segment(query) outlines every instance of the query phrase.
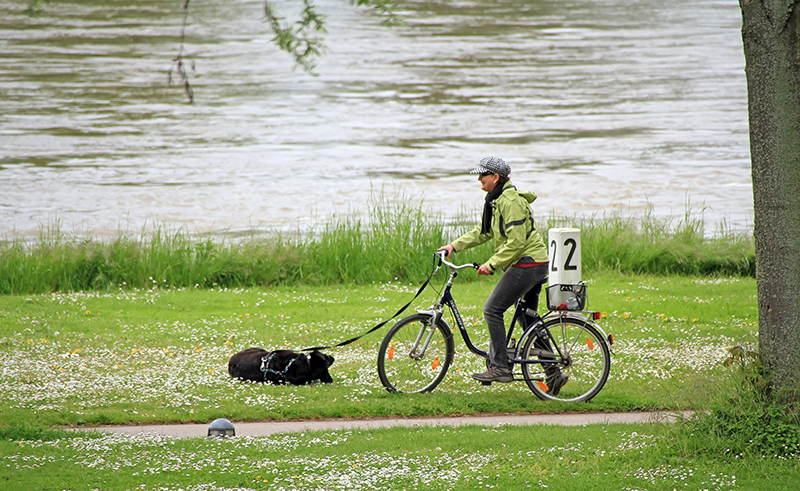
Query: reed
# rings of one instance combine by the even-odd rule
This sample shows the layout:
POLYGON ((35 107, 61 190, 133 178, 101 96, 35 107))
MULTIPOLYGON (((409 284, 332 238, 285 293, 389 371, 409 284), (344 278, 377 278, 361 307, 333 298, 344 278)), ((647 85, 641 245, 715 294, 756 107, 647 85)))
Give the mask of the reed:
MULTIPOLYGON (((195 235, 183 228, 166 223, 157 224, 151 232, 142 232, 138 235, 122 234, 110 240, 66 236, 57 223, 41 229, 38 239, 32 242, 15 239, 0 242, 0 294, 38 293, 60 291, 107 290, 120 287, 139 288, 158 287, 241 287, 283 284, 331 284, 377 282, 397 279, 421 282, 427 276, 432 252, 465 231, 470 220, 464 219, 449 227, 439 215, 427 211, 423 203, 408 199, 391 200, 379 195, 372 200, 370 217, 339 216, 319 228, 304 232, 285 233, 266 238, 253 235, 237 241, 223 235, 211 238, 195 235)), ((582 228, 582 259, 584 272, 607 271, 677 275, 723 275, 754 276, 754 245, 751 237, 723 230, 708 238, 703 217, 689 213, 676 224, 669 220, 656 218, 650 209, 643 217, 616 214, 586 217, 551 217, 538 223, 541 231, 558 225, 582 228)), ((459 262, 486 261, 492 247, 488 244, 459 254, 459 262)))
POLYGON ((732 231, 722 226, 709 237, 702 211, 698 214, 687 208, 683 218, 677 221, 656 217, 652 207, 648 207, 641 217, 616 213, 599 216, 572 218, 549 217, 546 228, 568 226, 580 228, 582 244, 582 268, 589 272, 611 270, 627 274, 632 273, 695 275, 755 276, 755 250, 752 236, 732 231))

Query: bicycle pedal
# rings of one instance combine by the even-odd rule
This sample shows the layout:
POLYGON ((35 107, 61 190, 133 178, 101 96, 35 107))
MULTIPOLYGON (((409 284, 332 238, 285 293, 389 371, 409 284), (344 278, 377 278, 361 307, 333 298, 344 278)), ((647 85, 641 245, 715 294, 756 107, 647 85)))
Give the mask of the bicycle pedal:
POLYGON ((481 384, 485 386, 490 386, 492 382, 481 381, 481 384))

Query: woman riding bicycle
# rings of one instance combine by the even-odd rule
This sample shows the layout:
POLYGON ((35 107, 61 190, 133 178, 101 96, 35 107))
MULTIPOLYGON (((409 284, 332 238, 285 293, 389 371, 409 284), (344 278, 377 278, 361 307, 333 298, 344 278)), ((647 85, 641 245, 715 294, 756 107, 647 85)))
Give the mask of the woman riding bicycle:
MULTIPOLYGON (((474 374, 473 378, 482 382, 513 382, 513 376, 509 366, 506 344, 506 332, 503 315, 519 298, 523 298, 529 308, 536 310, 542 282, 548 273, 548 253, 543 238, 535 227, 530 205, 536 198, 535 193, 518 191, 508 178, 512 168, 501 158, 489 156, 482 159, 477 167, 469 174, 479 174, 481 189, 487 193, 481 224, 451 243, 439 248, 446 251, 448 257, 453 253, 477 246, 494 238, 494 253, 478 270, 478 274, 489 275, 502 269, 503 275, 486 301, 483 310, 490 336, 489 365, 487 372, 474 374)), ((548 367, 545 371, 550 394, 557 395, 569 377, 555 367, 548 367)), ((541 346, 548 350, 550 346, 541 346)))

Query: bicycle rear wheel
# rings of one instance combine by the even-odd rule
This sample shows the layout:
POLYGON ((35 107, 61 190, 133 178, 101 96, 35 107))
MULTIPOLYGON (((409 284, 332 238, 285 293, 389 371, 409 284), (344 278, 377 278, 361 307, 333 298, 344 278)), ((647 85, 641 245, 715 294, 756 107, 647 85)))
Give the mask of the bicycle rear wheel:
POLYGON ((523 359, 553 360, 557 363, 543 364, 523 364, 522 370, 525 381, 535 395, 544 400, 573 401, 587 401, 594 397, 604 386, 610 372, 610 351, 605 339, 589 322, 578 318, 566 317, 558 317, 547 320, 544 325, 536 328, 526 342, 521 354, 523 359), (569 377, 564 385, 554 390, 548 384, 553 385, 561 372, 569 377), (551 351, 542 348, 547 345, 551 351))
POLYGON ((453 358, 454 350, 454 343, 451 331, 442 321, 433 326, 433 316, 426 314, 415 314, 402 319, 392 327, 385 337, 379 350, 378 361, 378 372, 382 383, 389 392, 415 393, 428 392, 434 389, 444 378, 453 358))

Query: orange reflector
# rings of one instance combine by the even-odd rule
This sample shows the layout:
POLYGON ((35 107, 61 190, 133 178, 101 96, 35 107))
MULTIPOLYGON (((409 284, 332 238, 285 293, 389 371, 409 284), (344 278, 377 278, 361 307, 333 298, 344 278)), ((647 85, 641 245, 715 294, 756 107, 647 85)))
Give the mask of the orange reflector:
POLYGON ((614 334, 609 334, 608 337, 609 342, 612 346, 614 344, 613 335, 614 334))
POLYGON ((438 367, 439 363, 439 359, 437 356, 433 361, 432 365, 432 369, 434 370, 438 367))
POLYGON ((593 312, 592 315, 594 320, 599 320, 601 317, 601 313, 599 312, 593 312))
POLYGON ((540 389, 545 392, 546 392, 550 389, 549 388, 544 381, 538 381, 537 384, 540 389))
POLYGON ((388 355, 388 359, 393 359, 394 353, 394 347, 392 346, 390 346, 388 352, 387 357, 388 355))
POLYGON ((589 338, 586 339, 587 346, 588 346, 590 350, 592 350, 594 349, 594 345, 593 341, 589 338))

